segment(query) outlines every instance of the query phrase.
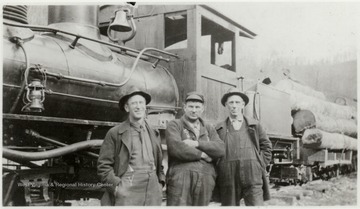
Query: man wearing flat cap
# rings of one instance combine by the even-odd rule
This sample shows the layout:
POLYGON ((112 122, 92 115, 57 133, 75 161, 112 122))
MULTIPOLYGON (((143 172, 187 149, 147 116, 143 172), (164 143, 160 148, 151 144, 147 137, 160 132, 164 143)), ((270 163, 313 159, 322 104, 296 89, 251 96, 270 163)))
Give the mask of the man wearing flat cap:
POLYGON ((244 107, 248 104, 249 98, 239 90, 235 88, 231 88, 223 96, 221 100, 222 105, 226 107, 229 113, 229 117, 224 121, 219 123, 216 127, 217 132, 221 138, 225 143, 226 155, 219 160, 217 167, 218 174, 217 183, 217 188, 219 191, 220 201, 223 206, 239 206, 243 197, 246 206, 259 206, 263 205, 264 201, 270 199, 268 184, 266 177, 266 167, 269 163, 272 155, 271 152, 272 146, 270 141, 261 125, 255 119, 244 117, 243 112, 244 107))
POLYGON ((169 167, 167 173, 167 206, 207 206, 210 202, 215 184, 216 175, 214 166, 217 159, 225 154, 224 143, 220 139, 213 126, 206 123, 200 118, 204 110, 204 98, 202 94, 197 92, 191 92, 186 95, 184 110, 185 114, 179 119, 174 120, 169 123, 166 130, 166 137, 169 159, 169 167))
POLYGON ((98 164, 98 174, 102 183, 108 185, 101 201, 101 205, 138 206, 150 206, 161 205, 162 199, 162 188, 165 183, 165 176, 163 172, 162 161, 162 153, 159 136, 148 124, 145 120, 146 106, 151 100, 151 95, 134 87, 130 87, 123 97, 119 101, 120 110, 128 112, 128 119, 122 123, 110 129, 107 133, 99 153, 98 164))

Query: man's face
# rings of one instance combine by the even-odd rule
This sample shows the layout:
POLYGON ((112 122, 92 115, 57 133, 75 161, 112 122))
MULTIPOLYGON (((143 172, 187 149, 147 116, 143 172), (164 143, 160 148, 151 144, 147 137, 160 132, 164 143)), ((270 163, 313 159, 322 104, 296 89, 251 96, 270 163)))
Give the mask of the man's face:
POLYGON ((241 97, 237 95, 232 95, 227 99, 226 106, 228 110, 231 117, 236 117, 242 114, 242 110, 245 106, 245 103, 241 97))
POLYGON ((192 120, 196 120, 200 117, 204 110, 204 106, 203 103, 195 101, 187 101, 184 107, 185 116, 186 115, 188 119, 192 120))
POLYGON ((129 117, 134 120, 139 120, 145 117, 146 107, 146 101, 144 97, 140 95, 135 95, 131 97, 130 97, 127 102, 124 106, 124 109, 129 113, 129 117))

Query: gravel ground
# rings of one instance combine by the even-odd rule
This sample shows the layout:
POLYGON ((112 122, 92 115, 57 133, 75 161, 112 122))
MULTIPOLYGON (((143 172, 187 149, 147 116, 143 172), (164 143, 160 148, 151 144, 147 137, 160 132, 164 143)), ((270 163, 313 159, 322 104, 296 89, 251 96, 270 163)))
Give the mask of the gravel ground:
MULTIPOLYGON (((297 206, 357 206, 357 173, 352 173, 352 174, 340 176, 340 177, 333 178, 327 181, 318 180, 305 184, 301 186, 289 186, 275 187, 273 184, 270 191, 272 196, 271 200, 265 202, 265 206, 288 206, 290 205, 297 206)), ((67 201, 72 203, 72 206, 100 206, 100 201, 96 199, 92 199, 85 201, 67 201)), ((209 206, 219 206, 219 203, 212 202, 209 206)), ((240 205, 244 205, 243 200, 240 205)), ((164 200, 163 205, 166 205, 164 200)))

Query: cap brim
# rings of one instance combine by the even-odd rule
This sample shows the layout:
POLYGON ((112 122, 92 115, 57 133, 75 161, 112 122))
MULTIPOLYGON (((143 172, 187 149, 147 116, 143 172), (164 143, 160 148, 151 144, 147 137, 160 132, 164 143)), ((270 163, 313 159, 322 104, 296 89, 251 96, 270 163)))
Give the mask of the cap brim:
POLYGON ((142 91, 135 91, 128 95, 123 96, 119 101, 119 106, 120 110, 125 111, 124 106, 126 102, 127 102, 129 98, 135 95, 140 95, 144 97, 146 102, 146 105, 150 103, 151 99, 151 96, 148 94, 142 91))
POLYGON ((197 102, 204 103, 204 101, 199 99, 189 98, 191 99, 188 99, 184 102, 190 102, 188 101, 197 102))
POLYGON ((248 104, 249 100, 248 96, 245 94, 238 92, 232 92, 224 94, 221 100, 222 105, 225 106, 226 100, 227 102, 228 97, 235 95, 236 95, 240 96, 244 101, 246 106, 248 104))

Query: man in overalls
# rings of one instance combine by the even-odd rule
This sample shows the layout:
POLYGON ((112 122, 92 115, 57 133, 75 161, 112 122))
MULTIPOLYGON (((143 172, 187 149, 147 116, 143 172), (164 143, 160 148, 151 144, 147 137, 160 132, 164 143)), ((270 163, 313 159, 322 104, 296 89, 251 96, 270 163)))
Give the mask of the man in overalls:
POLYGON ((215 127, 220 137, 225 143, 226 155, 219 160, 217 167, 218 174, 217 183, 217 189, 219 189, 220 201, 223 206, 239 206, 243 197, 246 206, 260 206, 264 204, 264 200, 270 200, 268 184, 266 177, 266 165, 270 162, 272 154, 271 153, 272 145, 264 130, 260 124, 253 119, 242 116, 245 105, 249 102, 249 98, 239 90, 235 88, 231 88, 227 93, 223 95, 221 102, 227 109, 229 113, 229 117, 224 121, 220 123, 215 127))
POLYGON ((103 184, 108 185, 101 201, 101 205, 138 206, 160 206, 162 201, 162 188, 165 183, 165 178, 162 165, 162 152, 158 135, 148 124, 144 119, 145 117, 146 105, 151 101, 151 97, 148 93, 139 90, 132 86, 125 95, 119 101, 119 105, 120 109, 128 113, 128 119, 119 125, 112 128, 107 133, 99 153, 98 166, 98 174, 103 184))
POLYGON ((185 114, 179 119, 174 120, 169 123, 166 130, 166 137, 169 159, 169 168, 167 174, 167 206, 207 206, 210 202, 215 184, 216 174, 214 164, 217 158, 222 157, 225 153, 223 141, 220 139, 213 126, 205 123, 200 117, 204 110, 204 98, 202 94, 197 92, 189 92, 185 100, 184 110, 185 114))

